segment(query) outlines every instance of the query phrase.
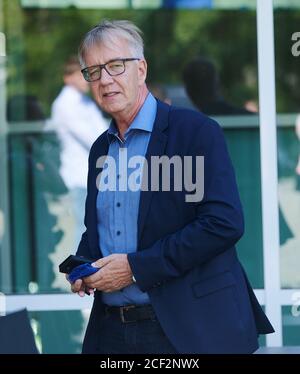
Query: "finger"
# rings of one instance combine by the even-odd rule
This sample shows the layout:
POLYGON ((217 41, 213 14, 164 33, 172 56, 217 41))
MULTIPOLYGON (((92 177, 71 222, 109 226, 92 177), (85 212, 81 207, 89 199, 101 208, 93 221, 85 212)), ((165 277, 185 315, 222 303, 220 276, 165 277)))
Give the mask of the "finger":
POLYGON ((86 290, 86 294, 87 293, 92 296, 94 295, 95 289, 93 288, 87 288, 86 290))
POLYGON ((98 281, 102 279, 102 270, 100 270, 95 273, 89 276, 83 278, 84 281, 87 286, 91 288, 94 288, 93 284, 98 281))
POLYGON ((71 286, 72 293, 73 292, 75 293, 78 292, 82 289, 83 285, 83 281, 80 279, 76 280, 71 286))
POLYGON ((91 264, 91 266, 100 268, 106 265, 112 261, 113 259, 113 255, 112 255, 99 259, 91 264))
POLYGON ((108 288, 109 286, 109 284, 105 281, 102 279, 100 280, 99 280, 93 283, 89 283, 88 286, 89 289, 97 290, 102 291, 104 289, 108 288))
POLYGON ((90 289, 101 289, 105 286, 105 282, 101 279, 99 280, 94 281, 96 282, 85 282, 86 286, 90 289))

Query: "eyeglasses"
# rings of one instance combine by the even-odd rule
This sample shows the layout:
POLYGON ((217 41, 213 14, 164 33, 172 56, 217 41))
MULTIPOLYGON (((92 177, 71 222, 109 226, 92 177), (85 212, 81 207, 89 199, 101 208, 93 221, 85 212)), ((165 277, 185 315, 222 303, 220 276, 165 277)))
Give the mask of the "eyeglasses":
POLYGON ((140 58, 124 58, 122 59, 115 59, 110 61, 105 64, 103 64, 87 67, 81 70, 83 76, 86 81, 91 82, 101 79, 101 75, 102 69, 106 69, 104 70, 111 76, 115 76, 123 74, 125 71, 125 62, 129 61, 140 60, 140 58))

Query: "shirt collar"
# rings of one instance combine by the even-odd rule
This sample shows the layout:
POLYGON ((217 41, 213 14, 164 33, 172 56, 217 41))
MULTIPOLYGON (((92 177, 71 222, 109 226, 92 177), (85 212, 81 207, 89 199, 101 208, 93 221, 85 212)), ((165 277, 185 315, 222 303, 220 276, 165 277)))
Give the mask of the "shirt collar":
MULTIPOLYGON (((153 95, 149 92, 143 104, 130 126, 124 134, 125 138, 128 133, 133 130, 140 130, 148 132, 152 132, 155 119, 157 110, 157 102, 153 95)), ((112 118, 107 134, 109 143, 118 136, 117 126, 114 120, 112 118)))

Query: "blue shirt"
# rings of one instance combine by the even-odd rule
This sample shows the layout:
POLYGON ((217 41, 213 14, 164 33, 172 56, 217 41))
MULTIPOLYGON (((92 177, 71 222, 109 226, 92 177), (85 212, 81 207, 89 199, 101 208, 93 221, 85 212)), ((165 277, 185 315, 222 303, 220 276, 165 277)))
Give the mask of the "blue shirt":
MULTIPOLYGON (((111 169, 109 173, 104 173, 108 163, 104 165, 104 169, 101 174, 100 186, 97 197, 97 227, 99 235, 99 246, 104 257, 114 253, 131 253, 137 251, 137 226, 140 195, 140 187, 142 176, 142 163, 134 165, 127 165, 133 156, 145 156, 156 115, 157 109, 157 103, 154 97, 149 93, 143 105, 124 135, 124 141, 120 140, 114 121, 112 121, 108 130, 109 144, 108 156, 113 157, 117 170, 111 169), (105 183, 110 177, 116 187, 114 191, 101 188, 101 183, 105 183), (128 184, 135 188, 126 188, 128 184)), ((108 305, 114 305, 145 304, 149 303, 149 299, 148 294, 141 291, 135 283, 119 291, 108 293, 102 293, 102 301, 108 305)))

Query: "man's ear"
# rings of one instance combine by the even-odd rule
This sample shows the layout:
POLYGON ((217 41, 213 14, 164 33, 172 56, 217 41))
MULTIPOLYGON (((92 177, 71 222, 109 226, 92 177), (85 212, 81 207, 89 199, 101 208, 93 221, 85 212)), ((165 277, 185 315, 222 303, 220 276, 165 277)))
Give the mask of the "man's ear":
POLYGON ((139 85, 143 85, 145 82, 147 74, 147 63, 145 59, 141 59, 143 60, 138 61, 138 69, 139 85))

